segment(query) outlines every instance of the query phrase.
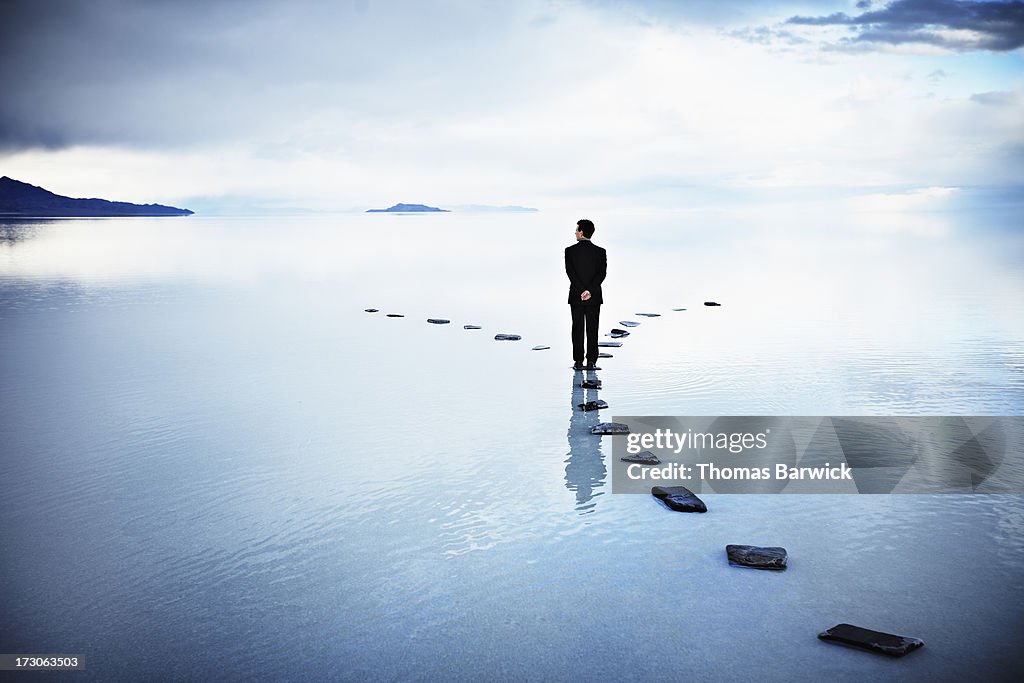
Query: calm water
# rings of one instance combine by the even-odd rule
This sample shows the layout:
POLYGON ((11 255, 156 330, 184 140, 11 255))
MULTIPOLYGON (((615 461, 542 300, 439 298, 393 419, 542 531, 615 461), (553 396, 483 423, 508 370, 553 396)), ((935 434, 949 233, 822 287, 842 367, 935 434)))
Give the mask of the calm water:
MULTIPOLYGON (((584 433, 596 416, 572 410, 585 394, 573 386, 562 258, 578 216, 541 213, 514 215, 330 215, 295 218, 74 220, 0 225, 0 577, 0 651, 82 653, 89 669, 79 679, 627 679, 631 678, 901 680, 997 679, 1024 666, 1015 643, 1024 632, 1024 496, 706 496, 711 514, 673 514, 646 496, 610 495, 610 443, 584 433), (841 621, 921 637, 928 646, 900 661, 819 643, 816 633, 841 621), (777 575, 728 567, 724 544, 785 545, 791 568, 777 575), (497 332, 521 333, 522 342, 494 342, 497 332), (427 325, 427 317, 450 318, 449 326, 427 325)), ((612 415, 1024 415, 1024 250, 1019 232, 963 212, 851 215, 778 206, 767 209, 593 216, 610 259, 602 327, 627 319, 643 321, 600 372, 612 415)))

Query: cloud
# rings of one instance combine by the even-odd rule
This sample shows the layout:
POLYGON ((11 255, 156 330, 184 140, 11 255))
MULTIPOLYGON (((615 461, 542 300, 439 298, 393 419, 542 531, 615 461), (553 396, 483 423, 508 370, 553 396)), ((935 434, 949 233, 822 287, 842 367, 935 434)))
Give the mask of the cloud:
POLYGON ((776 24, 800 10, 789 4, 725 2, 737 16, 722 18, 716 3, 610 2, 599 0, 528 0, 512 3, 479 3, 462 0, 343 2, 332 0, 182 0, 177 2, 112 0, 23 2, 0 2, 0 159, 4 173, 70 196, 102 196, 188 206, 187 197, 275 198, 280 205, 343 209, 390 204, 403 199, 438 204, 518 204, 543 206, 591 203, 719 201, 715 191, 904 186, 966 186, 1021 180, 1018 150, 1022 102, 990 93, 1019 93, 1013 54, 951 55, 928 61, 874 49, 863 55, 820 51, 804 32, 825 28, 776 24), (771 30, 735 31, 750 18, 771 30))
POLYGON ((354 140, 386 147, 387 140, 359 134, 387 123, 425 127, 451 116, 496 111, 523 98, 557 93, 562 85, 608 66, 613 57, 583 39, 570 44, 560 42, 569 28, 587 32, 588 25, 569 26, 542 0, 521 3, 403 2, 228 0, 157 2, 48 0, 44 3, 16 0, 0 4, 0 78, 5 92, 0 101, 0 150, 110 144, 143 148, 171 148, 258 137, 270 148, 328 147, 343 152, 354 140))
POLYGON ((998 106, 1012 106, 1016 104, 1021 100, 1017 93, 1005 91, 989 91, 991 92, 976 93, 971 96, 969 100, 983 105, 998 106))
POLYGON ((1019 0, 1005 1, 937 0, 895 0, 883 8, 852 16, 842 12, 817 17, 793 16, 785 22, 791 25, 818 26, 844 26, 855 32, 855 36, 841 38, 836 46, 850 48, 868 44, 886 44, 890 45, 923 44, 956 51, 985 50, 1000 52, 1015 50, 1024 45, 1024 3, 1019 0))
POLYGON ((804 7, 815 6, 814 0, 689 0, 682 2, 675 0, 583 0, 583 5, 614 13, 619 16, 652 23, 665 20, 690 25, 717 26, 729 26, 761 20, 765 16, 787 11, 798 11, 804 7))

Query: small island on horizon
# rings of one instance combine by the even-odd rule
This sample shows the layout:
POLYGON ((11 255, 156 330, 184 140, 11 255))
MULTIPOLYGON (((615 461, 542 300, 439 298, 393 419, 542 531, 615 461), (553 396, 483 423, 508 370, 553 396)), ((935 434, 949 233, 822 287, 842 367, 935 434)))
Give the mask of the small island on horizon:
POLYGON ((0 180, 0 216, 32 217, 36 218, 51 217, 108 217, 131 216, 185 216, 194 214, 191 210, 157 204, 147 204, 143 205, 95 198, 74 198, 58 195, 43 188, 4 176, 0 180))
POLYGON ((442 209, 421 204, 414 204, 398 203, 386 209, 367 209, 367 213, 383 212, 394 213, 431 212, 450 212, 446 209, 442 209))

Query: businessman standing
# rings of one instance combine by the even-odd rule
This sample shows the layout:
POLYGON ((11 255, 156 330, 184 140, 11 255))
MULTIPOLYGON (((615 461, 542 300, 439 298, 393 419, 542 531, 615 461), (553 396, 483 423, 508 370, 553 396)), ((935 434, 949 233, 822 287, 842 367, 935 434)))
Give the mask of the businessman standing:
POLYGON ((570 285, 568 302, 571 308, 574 370, 595 369, 598 354, 598 332, 600 307, 603 302, 601 286, 606 276, 607 263, 606 250, 589 241, 595 230, 593 222, 587 219, 577 221, 576 237, 577 243, 565 249, 565 266, 570 285), (584 351, 584 331, 586 335, 586 355, 584 351), (586 369, 583 364, 584 356, 587 362, 586 369))

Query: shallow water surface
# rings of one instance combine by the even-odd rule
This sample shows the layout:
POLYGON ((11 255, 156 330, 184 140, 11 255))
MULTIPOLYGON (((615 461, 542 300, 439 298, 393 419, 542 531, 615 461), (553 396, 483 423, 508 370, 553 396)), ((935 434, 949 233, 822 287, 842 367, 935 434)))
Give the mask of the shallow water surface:
POLYGON ((1021 415, 1024 404, 1024 276, 1017 237, 963 232, 957 216, 917 217, 909 232, 767 214, 682 214, 598 216, 596 241, 610 250, 602 328, 630 319, 641 323, 602 364, 600 393, 574 386, 561 250, 571 242, 576 217, 546 214, 397 216, 348 214, 266 219, 113 219, 7 223, 0 230, 0 544, 3 548, 0 641, 4 652, 80 652, 88 662, 83 678, 425 679, 451 678, 634 679, 661 677, 869 680, 994 679, 1023 665, 1012 644, 1024 630, 1024 495, 705 495, 709 514, 673 514, 649 497, 610 494, 611 441, 588 435, 589 425, 621 415, 1021 415), (927 647, 899 661, 820 643, 815 634, 842 621, 922 638, 927 647), (728 567, 725 544, 783 545, 790 553, 790 569, 778 574, 728 567), (576 403, 599 396, 612 406, 600 415, 573 410, 576 403), (521 334, 521 342, 495 342, 498 332, 521 334), (921 220, 940 220, 943 230, 919 230, 921 220))

